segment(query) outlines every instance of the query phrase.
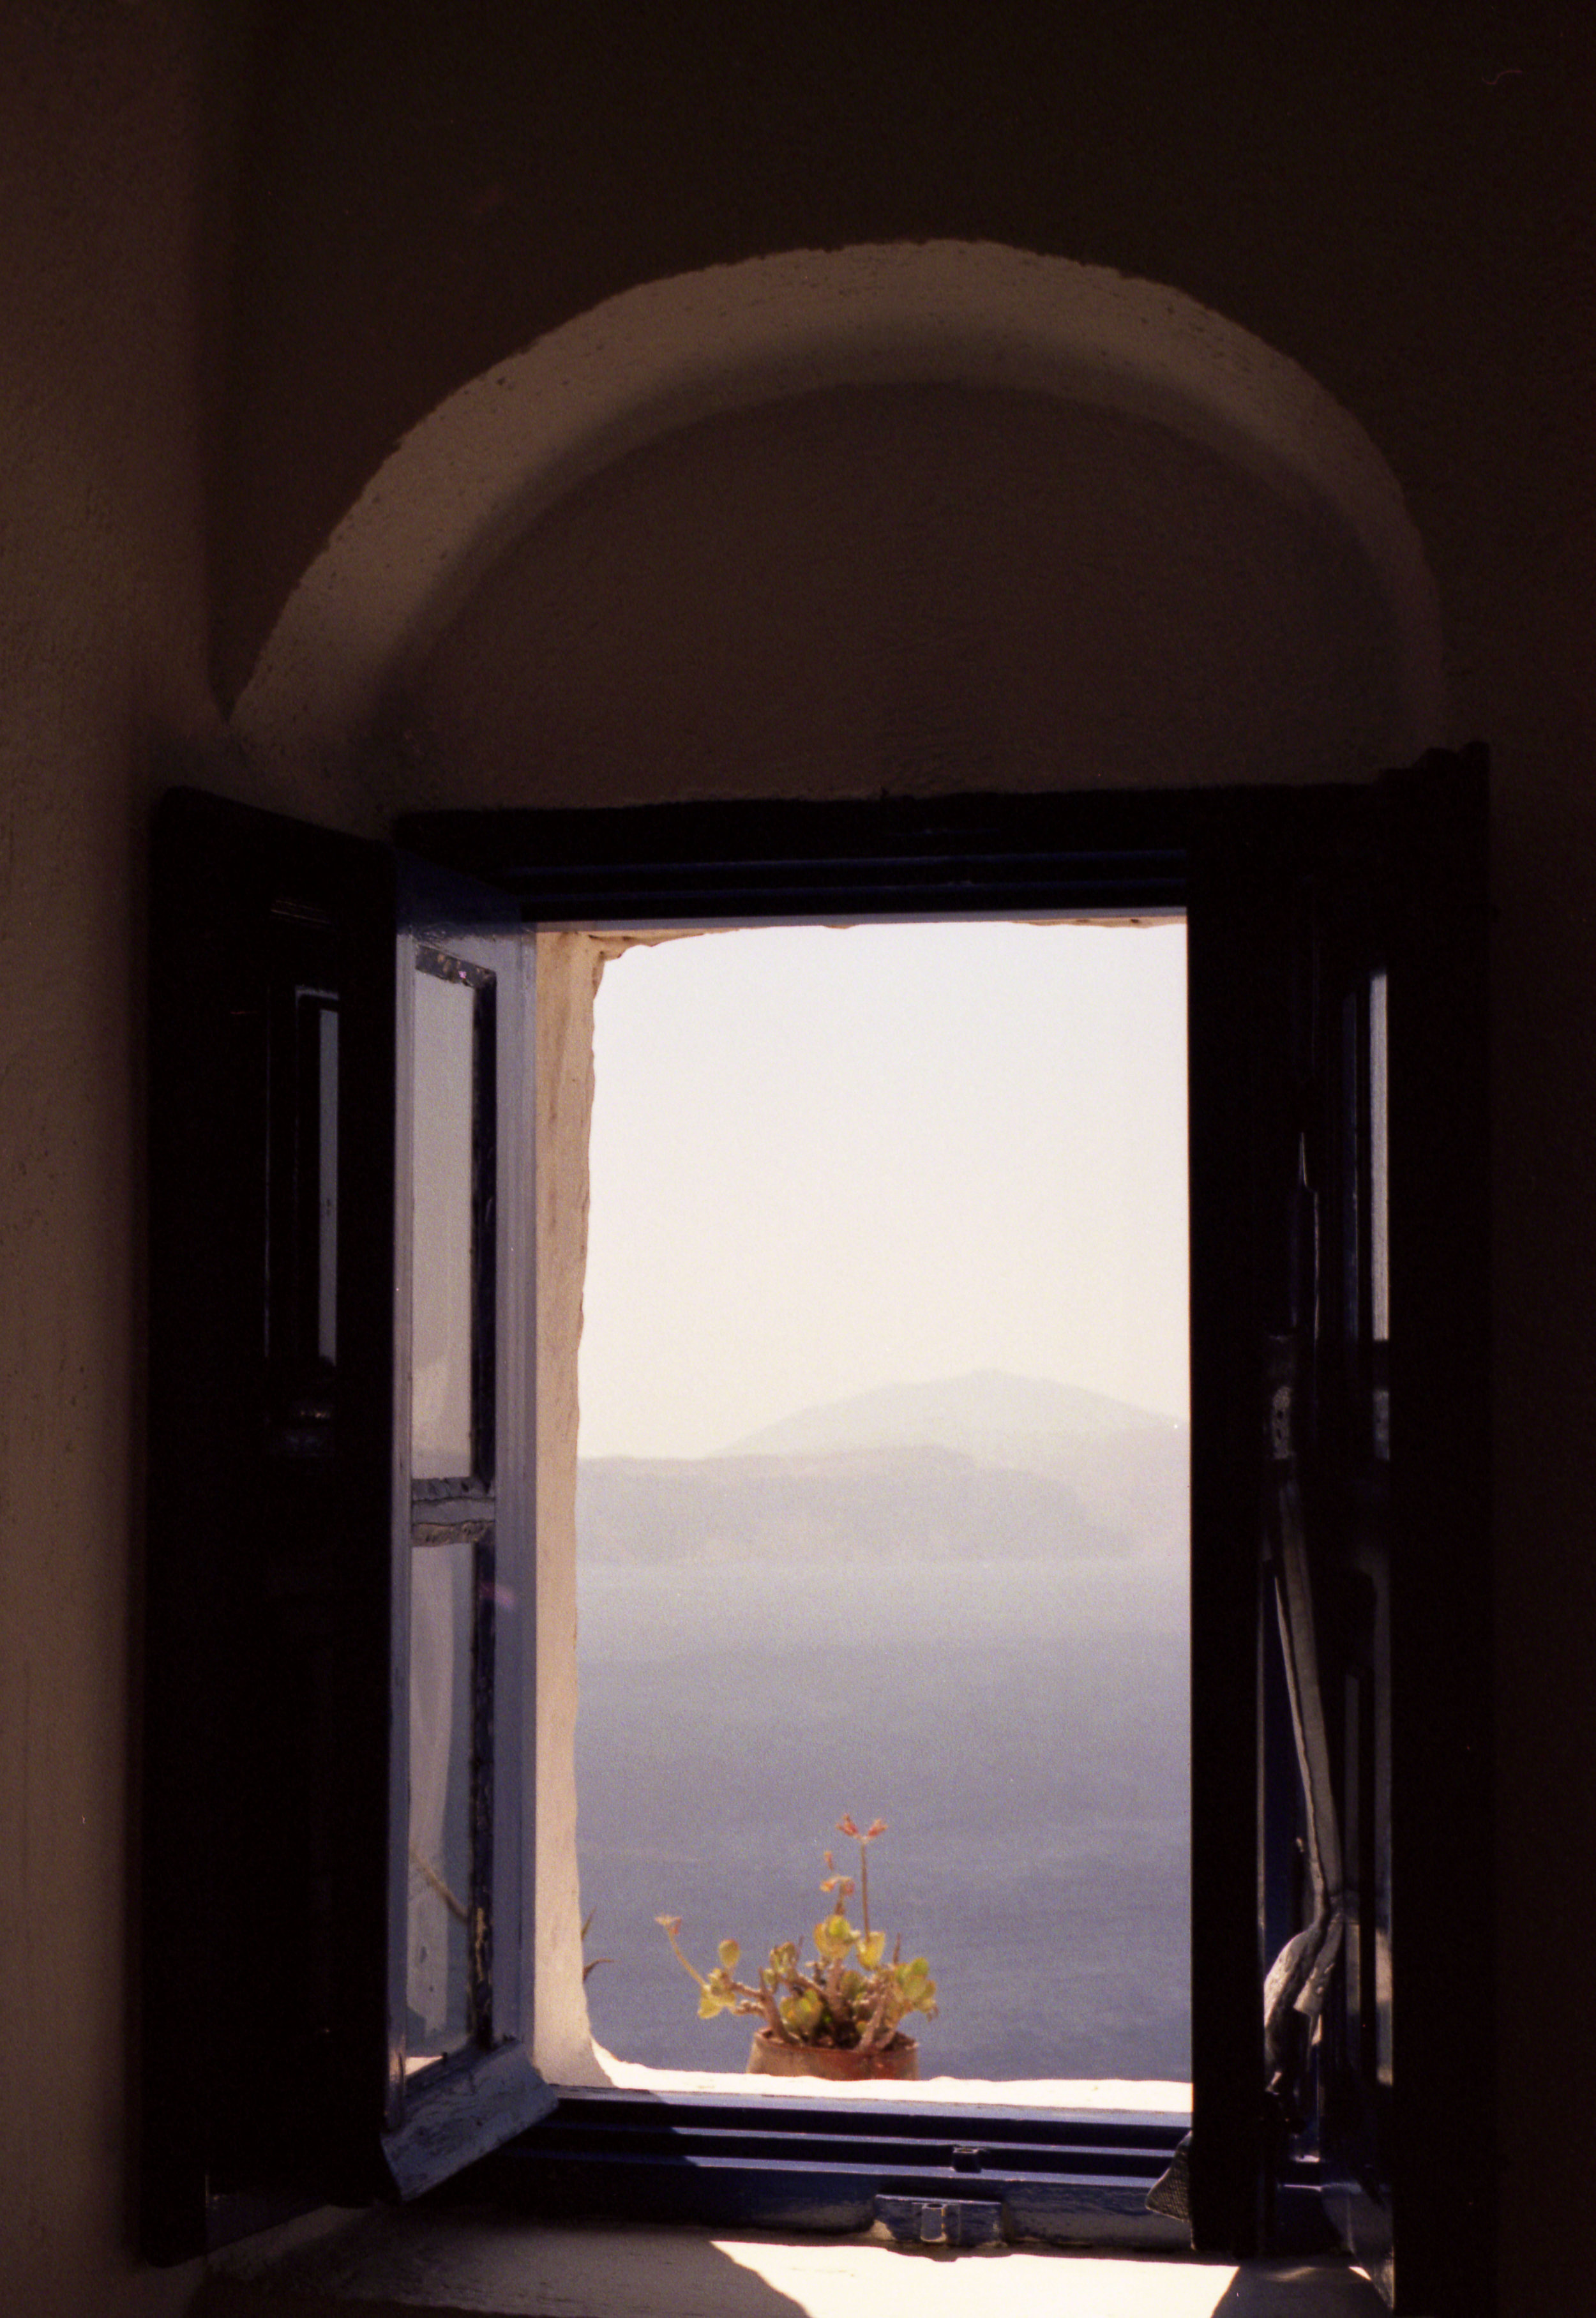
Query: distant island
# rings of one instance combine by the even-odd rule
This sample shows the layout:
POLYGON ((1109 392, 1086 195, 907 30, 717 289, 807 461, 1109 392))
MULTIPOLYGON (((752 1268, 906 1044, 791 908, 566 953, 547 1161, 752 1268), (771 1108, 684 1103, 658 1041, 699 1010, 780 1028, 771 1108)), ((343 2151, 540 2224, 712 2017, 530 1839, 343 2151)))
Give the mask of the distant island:
POLYGON ((582 1459, 578 1469, 578 1526, 582 1555, 599 1561, 631 1563, 770 1559, 799 1554, 813 1559, 924 1561, 979 1559, 1087 1559, 1185 1552, 1188 1534, 1188 1425, 1078 1388, 986 1370, 963 1378, 883 1388, 795 1414, 712 1457, 695 1459, 582 1459))
POLYGON ((995 1462, 1027 1467, 1034 1456, 1045 1460, 1077 1442, 1139 1437, 1186 1435, 1185 1423, 1080 1387, 984 1369, 952 1379, 910 1384, 892 1384, 804 1410, 740 1439, 726 1453, 827 1451, 848 1448, 932 1445, 964 1451, 995 1462))

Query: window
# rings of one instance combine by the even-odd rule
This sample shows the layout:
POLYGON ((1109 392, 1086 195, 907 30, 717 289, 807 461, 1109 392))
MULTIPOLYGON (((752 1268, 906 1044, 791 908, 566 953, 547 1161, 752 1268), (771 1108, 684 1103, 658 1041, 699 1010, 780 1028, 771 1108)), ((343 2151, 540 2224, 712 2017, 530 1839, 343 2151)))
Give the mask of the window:
POLYGON ((578 1828, 587 1955, 609 1958, 586 1982, 595 2036, 623 2063, 739 2072, 755 2025, 744 2015, 705 2025, 654 1919, 680 1909, 695 1962, 731 1932, 751 1961, 820 1911, 820 1852, 847 1801, 890 1830, 870 1869, 878 1918, 933 1962, 940 1994, 936 2024, 908 2020, 926 2077, 1006 2080, 1135 2079, 1150 2108, 1189 2109, 1188 1298, 1184 923, 982 921, 728 930, 634 946, 606 965, 598 992, 579 1380, 578 1828))
MULTIPOLYGON (((428 817, 400 839, 449 873, 401 871, 391 854, 188 799, 169 804, 157 874, 148 1833, 151 2246, 184 2251, 286 2200, 426 2186, 491 2145, 496 2194, 689 2214, 716 2197, 801 2204, 829 2166, 822 2217, 837 2222, 884 2172, 915 2198, 1009 2207, 1010 2223, 1090 2236, 1130 2223, 1161 2151, 1057 2118, 1047 2148, 1009 2166, 984 2125, 975 2161, 1000 2197, 957 2200, 964 2150, 942 2119, 839 2150, 812 2107, 752 2148, 746 2117, 590 2096, 552 2105, 528 2062, 533 1850, 516 1782, 533 1792, 519 1647, 531 1593, 530 1390, 529 1071, 504 1043, 526 1021, 520 927, 1185 906, 1188 921, 1192 1346, 1193 2233, 1215 2251, 1288 2241, 1306 2213, 1378 2256, 1394 2229, 1399 2296, 1413 2306, 1456 2309, 1480 2272, 1489 2152, 1455 2120, 1490 2107, 1466 2025, 1488 2001, 1482 1882, 1430 1867, 1470 1857, 1486 1797, 1481 1019, 1483 765, 1446 759, 1370 788, 428 817), (444 1395, 455 1438, 430 1476, 412 1454, 408 1185, 417 1058, 401 1027, 419 970, 460 989, 492 990, 490 1135, 451 1125, 461 1245, 492 1246, 492 1290, 451 1289, 480 1379, 490 1326, 496 1451, 481 1469, 479 1385, 444 1395), (453 1608, 454 1686, 474 1699, 464 1848, 452 1869, 412 1828, 412 1618, 417 1557, 453 1550, 475 1589, 470 1667, 453 1608), (491 1968, 450 1959, 460 1999, 410 2006, 410 1842, 491 1945, 491 1968), (283 1043, 272 1026, 336 1005, 336 1101, 325 1034, 283 1043), (317 1184, 336 1118, 337 1217, 282 1178, 317 1184), (1265 2055, 1264 1976, 1286 1956, 1265 2055), (306 1313, 336 1316, 305 1369, 306 1313)), ((441 1073, 423 1107, 459 1110, 464 1068, 441 1073)))

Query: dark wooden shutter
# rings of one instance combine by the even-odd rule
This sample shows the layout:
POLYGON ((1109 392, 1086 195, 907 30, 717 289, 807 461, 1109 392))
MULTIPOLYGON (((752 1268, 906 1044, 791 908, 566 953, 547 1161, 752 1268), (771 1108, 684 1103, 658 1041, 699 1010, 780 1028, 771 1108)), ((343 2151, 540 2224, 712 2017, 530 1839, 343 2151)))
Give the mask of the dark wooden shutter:
MULTIPOLYGON (((480 2046, 407 2090, 394 2034, 394 1832, 406 1767, 405 1594, 410 1513, 395 1418, 403 1348, 396 1334, 397 945, 407 905, 392 850, 182 791, 159 808, 152 873, 150 1102, 150 1411, 144 1707, 143 2237, 152 2258, 173 2261, 318 2201, 367 2197, 391 2176, 417 2188, 486 2145, 447 2113, 493 2109, 511 2132, 544 2104, 520 2038, 530 2008, 516 1949, 521 1894, 492 1893, 513 1956, 480 2046), (471 2071, 492 2079, 480 2100, 461 2100, 471 2071)), ((523 1550, 526 1514, 516 1508, 507 1550, 523 1550)), ((503 1754, 519 1774, 519 1732, 503 1754)))
MULTIPOLYGON (((1291 969, 1291 1129, 1299 1149, 1289 1296, 1277 1310, 1276 1379, 1290 1369, 1292 1446, 1315 1629, 1314 1655, 1341 1864, 1341 1944, 1312 2041, 1287 2063, 1266 2117, 1277 2207, 1296 2165, 1316 2171, 1329 2218, 1401 2312, 1461 2312, 1483 2305, 1491 2277, 1489 1451, 1488 1447, 1488 1122, 1485 1105, 1486 758, 1478 749, 1385 777, 1348 824, 1300 865, 1291 969)), ((1262 1843, 1266 1964, 1309 1913, 1307 1782, 1285 1715, 1281 1621, 1265 1616, 1262 1641, 1262 1843)), ((1278 1583, 1282 1542, 1270 1530, 1265 1482, 1266 1580, 1278 1583)))
POLYGON ((1218 2251, 1298 2244, 1310 2188, 1340 2233, 1406 2309, 1464 2310, 1488 2270, 1489 2147, 1487 1232, 1484 1078, 1484 759, 1439 754, 1369 788, 1230 796, 1194 818, 1190 893, 1193 1302, 1194 2223, 1197 2242, 1218 2251), (1314 1921, 1314 1804, 1293 1687, 1306 1684, 1322 1731, 1341 1876, 1332 1894, 1334 1961, 1317 2016, 1284 2008, 1265 2053, 1261 1982, 1314 1921), (1280 1610, 1292 1553, 1314 1622, 1311 1643, 1280 1610))
POLYGON ((400 1335, 393 1383, 394 1726, 407 1727, 411 1686, 409 1573, 446 1556, 455 1559, 469 1588, 469 1712, 457 1698, 453 1721, 467 1800, 463 1871, 448 1902, 459 1923, 466 2019, 447 2055, 417 2074, 406 1937, 419 1877, 437 1887, 414 1841, 408 1757, 391 1768, 385 2165, 401 2196, 418 2194, 547 2114, 556 2100, 532 2067, 533 1677, 535 1592, 535 1302, 531 948, 514 903, 477 881, 401 856, 399 882, 397 1174, 401 1215, 393 1288, 400 1335), (469 1419, 453 1452, 422 1463, 408 1440, 413 1334, 405 1318, 416 1293, 410 1256, 426 1253, 403 1221, 417 1190, 410 1177, 428 1101, 426 1038, 417 1007, 429 990, 450 992, 472 1016, 469 1419))
POLYGON ((1397 2310, 1451 2314, 1493 2306, 1493 2213, 1500 2185, 1494 2152, 1489 1331, 1490 1235, 1486 1043, 1488 763, 1484 748, 1436 756, 1383 784, 1381 809, 1388 877, 1385 897, 1389 1016, 1390 1333, 1389 1336, 1392 2008, 1387 2102, 1397 2310))

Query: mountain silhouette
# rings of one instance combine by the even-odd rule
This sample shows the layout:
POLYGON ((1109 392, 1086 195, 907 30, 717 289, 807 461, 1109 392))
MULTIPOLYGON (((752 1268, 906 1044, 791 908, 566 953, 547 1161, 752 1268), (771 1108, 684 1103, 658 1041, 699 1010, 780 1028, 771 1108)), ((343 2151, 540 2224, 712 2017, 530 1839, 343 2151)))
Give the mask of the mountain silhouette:
POLYGON ((577 1523, 582 1553, 598 1560, 649 1563, 794 1557, 931 1562, 959 1559, 1080 1559, 1139 1552, 1185 1552, 1188 1531, 1188 1426, 1079 1388, 990 1371, 930 1384, 890 1386, 787 1417, 718 1456, 691 1460, 609 1458, 580 1460, 577 1523))
POLYGON ((725 1454, 823 1452, 844 1449, 930 1446, 959 1451, 993 1461, 1026 1465, 1034 1455, 1049 1460, 1063 1442, 1106 1441, 1129 1433, 1185 1437, 1185 1424, 1084 1388, 986 1369, 954 1379, 881 1387, 838 1401, 814 1406, 751 1433, 734 1443, 725 1454))

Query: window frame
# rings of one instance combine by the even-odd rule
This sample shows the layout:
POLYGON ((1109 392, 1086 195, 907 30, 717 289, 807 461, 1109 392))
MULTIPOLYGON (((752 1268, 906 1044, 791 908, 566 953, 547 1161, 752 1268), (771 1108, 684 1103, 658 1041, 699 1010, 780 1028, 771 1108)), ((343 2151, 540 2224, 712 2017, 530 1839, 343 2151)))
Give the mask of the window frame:
MULTIPOLYGON (((1396 2071, 1376 2156, 1346 2156, 1334 2117, 1311 2150, 1263 2100, 1261 1909, 1269 1879, 1262 1846, 1290 1848, 1258 1801, 1264 1637, 1260 1537, 1260 1345, 1280 1283, 1280 1156, 1303 1134, 1301 1049, 1314 1039, 1333 907, 1351 899, 1375 923, 1390 992, 1392 1847, 1476 1853, 1489 1803, 1483 750, 1336 787, 713 804, 417 815, 399 825, 399 842, 434 867, 405 880, 387 849, 271 822, 274 843, 300 855, 299 885, 339 929, 345 994, 363 1026, 340 1028, 340 1178, 347 1252, 373 1309, 388 1316, 350 1387, 387 1444, 387 1557, 411 1514, 391 1452, 397 1367, 391 1277, 401 1241, 375 1154, 394 1150, 394 943, 399 931, 475 921, 510 929, 1071 912, 1110 915, 1183 906, 1188 916, 1193 1234, 1193 2241, 1200 2251, 1306 2246, 1333 2212, 1344 2236, 1368 2224, 1376 2244, 1395 2214, 1401 2305, 1452 2311, 1489 2275, 1489 2091, 1479 2042, 1457 2022, 1490 2017, 1489 1900, 1482 1873, 1462 1892, 1402 1882, 1396 2071), (1443 1588, 1452 1614, 1445 1653, 1424 1648, 1427 1621, 1443 1588), (441 901, 444 878, 485 879, 491 894, 441 901), (1426 1734, 1459 1734, 1460 1768, 1426 1734), (1466 2107, 1478 2126, 1459 2148, 1455 2119, 1466 2107)), ((193 1190, 193 1107, 213 1176, 222 1123, 198 1083, 184 1027, 198 980, 225 1027, 237 972, 212 909, 195 962, 195 867, 157 847, 152 1056, 152 1501, 146 1801, 147 2247, 167 2259, 328 2197, 366 2197, 392 2137, 393 1850, 345 1803, 334 1957, 347 1991, 328 2124, 289 2081, 280 2102, 315 2128, 285 2163, 281 2134, 251 2150, 246 2188, 219 2196, 212 2169, 217 1990, 205 1950, 249 1889, 247 1864, 215 1837, 229 1800, 195 1767, 202 1720, 179 1685, 215 1655, 218 1607, 204 1547, 225 1523, 228 1478, 211 1451, 208 1507, 186 1549, 158 1535, 184 1501, 185 1423, 201 1413, 183 1185, 193 1190)), ((464 2192, 533 2199, 579 2173, 559 2154, 560 2136, 609 2118, 596 2211, 635 2211, 659 2187, 684 2217, 712 2178, 759 2212, 814 2177, 815 2134, 859 2143, 861 2109, 808 2104, 778 2129, 768 2097, 649 2103, 650 2130, 665 2135, 640 2172, 623 2096, 566 2094, 554 2116, 459 2179, 464 2192), (712 2170, 704 2134, 731 2136, 712 2170)), ((362 1792, 392 1796, 393 1617, 349 1646, 339 1717, 363 1766, 362 1792)), ((498 2054, 437 2072, 435 2146, 413 2189, 502 2136, 483 2118, 498 2054)), ((946 2143, 948 2164, 906 2163, 946 2205, 972 2113, 875 2114, 877 2153, 851 2162, 855 2188, 899 2159, 880 2144, 946 2143)), ((532 1316, 524 1264, 519 1310, 499 1331, 522 1364, 514 1390, 529 1408, 532 1316)), ((1054 2202, 1063 2234, 1091 2233, 1105 2174, 1077 2167, 1072 2222, 1054 2202)), ((1054 2119, 1054 2159, 1065 2162, 1104 2141, 1105 2120, 1054 2119)), ((501 1900, 528 1931, 533 1844, 501 1900)), ((1149 2149, 1120 2146, 1118 2186, 1144 2183, 1149 2149)), ((270 817, 244 813, 235 865, 270 817)), ((512 1752, 531 1789, 529 1713, 512 1752)), ((256 1260, 233 1223, 233 1263, 256 1260)))
MULTIPOLYGON (((1279 1912, 1297 1837, 1295 1759, 1274 1779, 1291 1808, 1265 1807, 1260 1747, 1280 1758, 1282 1731, 1269 1725, 1258 1525, 1266 1339, 1288 1310, 1286 1194, 1276 1202, 1283 1252, 1261 1253, 1266 1178, 1301 1141, 1328 1136, 1304 1048, 1326 1044, 1323 1010, 1347 944, 1392 984, 1389 1232, 1403 1327, 1382 1386, 1403 1414, 1385 1515, 1390 1644, 1402 1667, 1387 1745, 1392 1846, 1416 1857, 1442 1826, 1475 1857, 1489 1802, 1489 1564, 1486 1407, 1487 1210, 1484 1048, 1485 754, 1477 748, 1374 781, 1311 787, 424 814, 400 824, 404 841, 507 887, 529 926, 644 928, 814 918, 1186 910, 1190 1003, 1193 1359, 1193 2239, 1199 2250, 1238 2254, 1321 2245, 1328 2226, 1389 2276, 1393 2225, 1403 2242, 1399 2307, 1462 2307, 1490 2271, 1488 2149, 1481 2049, 1456 2023, 1490 2016, 1490 1913, 1479 1875, 1461 1900, 1412 1876, 1403 1889, 1403 1954, 1424 1959, 1402 1980, 1396 2076, 1352 2129, 1342 2114, 1367 2053, 1309 2063, 1319 2113, 1305 2133, 1262 2098, 1261 1990, 1269 1915, 1279 1912), (1442 1668, 1421 1636, 1440 1596, 1450 1596, 1451 1649, 1442 1668), (1447 2122, 1464 2098, 1482 2129, 1461 2161, 1447 2122), (1439 1716, 1463 1738, 1460 1774, 1429 1743, 1439 1716), (1215 1792, 1260 1795, 1257 1810, 1213 1807, 1215 1792), (1254 1275, 1237 1295, 1237 1250, 1254 1275)), ((557 2115, 489 2164, 498 2194, 531 2197, 538 2162, 558 2170, 568 2130, 580 2145, 605 2098, 567 2091, 557 2115)), ((759 2185, 767 2154, 746 2152, 726 2215, 782 2211, 759 2185)), ((1308 1416, 1321 1468, 1331 1453, 1336 1396, 1317 1380, 1308 1416)), ((696 2130, 690 2109, 662 2101, 686 2150, 696 2130)), ((785 2146, 794 2153, 817 2125, 808 2104, 785 2146)), ((968 2111, 938 2121, 951 2146, 972 2126, 968 2111)), ((1061 2147, 1093 2128, 1080 2117, 1055 2121, 1061 2147)), ((601 2211, 623 2173, 588 2177, 601 2211)), ((859 2129, 840 2106, 820 2130, 859 2129)), ((1322 1508, 1346 1509, 1318 1473, 1322 1508)))
POLYGON ((409 2197, 432 2187, 459 2162, 462 2149, 491 2149, 513 2119, 527 2120, 552 2105, 530 2062, 533 1998, 526 1797, 533 1790, 525 1699, 533 1620, 520 1611, 535 1595, 534 1408, 528 1353, 533 1298, 520 1283, 530 1275, 531 1152, 521 1105, 508 1092, 526 1080, 530 960, 499 895, 399 855, 393 932, 395 1097, 393 1129, 393 1350, 388 1883, 385 2032, 387 2088, 378 2187, 409 2197), (408 1723, 410 1556, 453 1543, 471 1546, 473 1587, 470 1768, 472 1868, 468 1904, 469 2031, 462 2044, 411 2074, 408 2069, 408 1723), (413 1388, 411 1328, 416 1087, 405 1058, 413 1051, 415 993, 418 976, 457 982, 474 993, 470 1184, 470 1471, 424 1478, 411 1471, 413 1388))

